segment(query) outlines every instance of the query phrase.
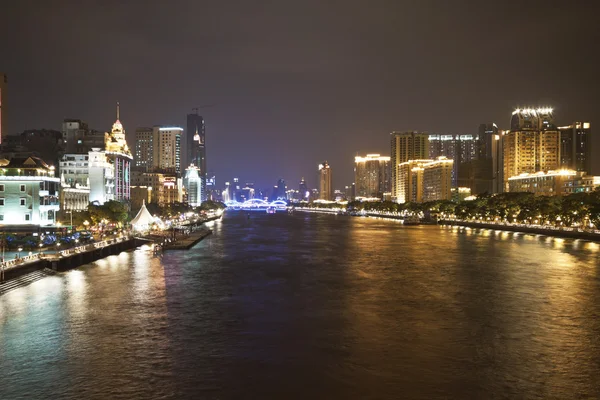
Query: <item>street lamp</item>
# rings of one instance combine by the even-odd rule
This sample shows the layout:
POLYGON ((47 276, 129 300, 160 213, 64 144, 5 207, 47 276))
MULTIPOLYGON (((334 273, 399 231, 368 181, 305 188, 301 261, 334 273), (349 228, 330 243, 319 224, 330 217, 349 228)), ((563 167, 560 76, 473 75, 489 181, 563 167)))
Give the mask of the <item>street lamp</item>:
POLYGON ((43 243, 40 242, 39 245, 39 253, 40 257, 42 255, 42 251, 43 243))
POLYGON ((24 249, 21 247, 18 248, 18 253, 17 258, 20 258, 20 252, 24 249))

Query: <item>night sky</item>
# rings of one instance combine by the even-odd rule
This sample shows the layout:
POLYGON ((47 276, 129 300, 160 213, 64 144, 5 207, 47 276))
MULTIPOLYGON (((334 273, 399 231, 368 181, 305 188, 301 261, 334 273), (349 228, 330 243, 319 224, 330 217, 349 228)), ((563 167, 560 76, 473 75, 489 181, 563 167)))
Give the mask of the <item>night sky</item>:
MULTIPOLYGON (((389 132, 393 130, 420 130, 449 133, 476 133, 479 123, 492 121, 506 129, 515 106, 554 106, 557 124, 565 125, 575 120, 591 121, 598 135, 600 34, 597 18, 600 6, 594 1, 373 1, 213 1, 58 1, 11 0, 0 5, 0 70, 8 74, 8 133, 15 134, 30 128, 60 129, 63 118, 80 118, 96 129, 108 130, 115 118, 114 103, 121 102, 121 121, 131 135, 137 126, 183 124, 192 107, 216 104, 201 111, 206 121, 208 166, 217 176, 219 185, 237 175, 241 181, 255 181, 259 187, 270 187, 282 176, 294 188, 302 176, 315 188, 318 163, 327 159, 332 166, 334 185, 338 189, 353 181, 353 158, 357 152, 389 154, 389 132)), ((594 173, 600 174, 600 157, 596 157, 594 173)))

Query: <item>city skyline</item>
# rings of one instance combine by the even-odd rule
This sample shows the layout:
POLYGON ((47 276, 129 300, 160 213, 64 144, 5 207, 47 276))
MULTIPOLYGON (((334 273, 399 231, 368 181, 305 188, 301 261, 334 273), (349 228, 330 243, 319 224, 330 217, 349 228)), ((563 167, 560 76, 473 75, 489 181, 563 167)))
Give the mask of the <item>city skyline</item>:
MULTIPOLYGON (((314 166, 326 158, 336 170, 333 186, 340 189, 352 182, 352 161, 357 152, 387 154, 389 132, 411 130, 457 134, 476 134, 480 122, 495 122, 500 129, 509 129, 510 113, 520 106, 551 105, 555 110, 557 123, 562 126, 577 121, 597 122, 598 113, 592 94, 597 91, 594 63, 580 62, 570 54, 592 54, 598 33, 591 29, 595 5, 575 4, 556 10, 551 7, 539 8, 536 2, 520 4, 521 13, 514 13, 512 6, 456 3, 435 8, 432 4, 387 4, 387 8, 361 7, 359 2, 346 4, 347 16, 339 17, 333 5, 275 6, 265 8, 242 5, 235 12, 221 5, 202 5, 218 21, 194 32, 184 29, 186 23, 158 35, 142 36, 122 23, 141 13, 149 25, 164 17, 187 21, 198 6, 184 2, 182 7, 142 7, 135 3, 100 8, 89 5, 82 6, 66 2, 55 7, 45 6, 34 9, 18 4, 7 12, 5 53, 10 55, 0 67, 7 75, 6 130, 14 135, 26 129, 45 128, 59 129, 64 118, 79 118, 100 131, 109 131, 113 102, 120 100, 130 146, 136 128, 156 124, 185 126, 185 116, 204 103, 216 106, 200 111, 206 122, 209 171, 213 171, 221 182, 234 176, 255 181, 258 186, 270 187, 280 177, 293 182, 304 176, 310 187, 317 187, 314 166), (25 21, 41 27, 57 22, 67 5, 81 17, 68 29, 55 29, 42 38, 24 32, 25 21), (170 43, 183 53, 196 49, 207 56, 193 69, 165 55, 173 53, 170 43), (103 63, 61 63, 53 61, 66 56, 77 59, 92 48, 96 59, 119 58, 114 65, 103 63), (428 16, 431 29, 424 35, 412 35, 413 23, 393 24, 396 19, 428 16), (527 38, 538 44, 527 48, 528 57, 513 61, 514 47, 527 38), (296 30, 314 17, 314 32, 307 37, 296 30), (219 23, 236 22, 229 38, 220 34, 219 23), (107 30, 90 29, 94 17, 106 21, 107 30), (386 42, 399 39, 398 55, 389 53, 386 42), (144 58, 156 53, 155 65, 139 69, 144 58), (427 68, 443 57, 445 66, 442 70, 427 68), (417 60, 414 65, 400 61, 405 53, 417 60), (314 47, 305 44, 318 37, 314 47), (548 54, 555 59, 550 63, 545 62, 548 54), (255 31, 257 20, 264 26, 255 31), (45 62, 36 62, 42 54, 45 62), (537 15, 533 22, 527 15, 537 15)), ((590 173, 598 173, 600 160, 595 159, 590 173)), ((599 141, 592 135, 593 147, 599 141)))

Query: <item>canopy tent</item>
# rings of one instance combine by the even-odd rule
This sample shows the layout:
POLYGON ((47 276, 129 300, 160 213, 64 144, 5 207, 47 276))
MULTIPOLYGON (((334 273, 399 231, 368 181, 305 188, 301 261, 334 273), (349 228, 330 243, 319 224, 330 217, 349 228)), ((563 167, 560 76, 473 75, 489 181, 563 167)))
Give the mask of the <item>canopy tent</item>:
POLYGON ((148 230, 155 221, 154 217, 150 214, 145 205, 145 201, 144 201, 141 208, 136 216, 131 222, 132 227, 134 231, 141 231, 148 230))

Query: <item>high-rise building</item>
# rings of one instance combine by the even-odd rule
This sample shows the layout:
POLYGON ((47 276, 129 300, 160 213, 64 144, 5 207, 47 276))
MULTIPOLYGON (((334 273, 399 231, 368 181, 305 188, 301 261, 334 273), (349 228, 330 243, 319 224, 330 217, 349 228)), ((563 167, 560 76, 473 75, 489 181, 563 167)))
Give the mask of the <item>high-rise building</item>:
POLYGON ((60 195, 60 199, 61 209, 67 211, 80 211, 87 210, 89 202, 90 189, 89 170, 89 154, 68 153, 63 155, 59 163, 60 179, 61 186, 60 195))
POLYGON ((391 150, 390 154, 391 170, 391 189, 393 201, 398 201, 399 191, 396 185, 398 181, 397 176, 397 166, 401 163, 411 160, 427 159, 429 151, 429 136, 427 133, 414 131, 415 132, 391 132, 391 150))
POLYGON ((430 162, 423 165, 423 194, 422 199, 424 202, 441 200, 450 200, 452 197, 452 177, 454 160, 441 156, 430 162))
POLYGON ((591 124, 588 122, 575 122, 569 126, 559 127, 561 144, 560 151, 560 167, 563 169, 570 169, 581 172, 591 173, 591 124))
POLYGON ((64 119, 62 126, 62 136, 65 153, 74 154, 87 154, 93 148, 104 148, 105 142, 105 133, 98 131, 89 128, 88 124, 78 119, 64 119))
POLYGON ((135 132, 135 146, 134 163, 135 167, 141 170, 148 171, 152 170, 154 163, 154 132, 153 128, 145 127, 138 127, 135 132))
POLYGON ((299 184, 299 190, 298 188, 299 194, 299 199, 302 200, 308 200, 310 196, 310 192, 304 178, 303 176, 299 184))
POLYGON ((383 198, 384 193, 390 192, 391 188, 390 165, 390 157, 382 156, 379 154, 368 154, 364 157, 358 156, 355 157, 355 178, 356 196, 366 198, 383 198))
POLYGON ((153 129, 153 148, 152 165, 154 169, 176 174, 180 177, 181 171, 181 136, 183 129, 179 127, 169 127, 155 126, 153 129))
POLYGON ((130 181, 131 163, 133 158, 126 140, 126 133, 120 121, 120 112, 119 103, 117 103, 117 118, 110 131, 105 134, 105 154, 109 162, 113 166, 114 186, 114 200, 121 201, 129 200, 130 196, 130 181))
POLYGON ((477 158, 479 141, 477 136, 471 135, 432 134, 429 137, 429 159, 435 159, 442 156, 454 160, 452 175, 452 185, 456 187, 458 184, 459 172, 460 166, 477 158))
POLYGON ((539 108, 537 109, 518 109, 513 112, 511 123, 511 128, 503 137, 503 174, 505 190, 509 190, 508 179, 524 173, 532 173, 543 171, 558 170, 560 166, 560 132, 554 124, 553 112, 552 108, 539 108))
POLYGON ((196 166, 189 166, 185 171, 185 175, 183 183, 187 194, 187 201, 190 206, 195 207, 200 206, 201 202, 201 180, 199 174, 199 168, 196 166))
POLYGON ((494 143, 499 132, 498 126, 494 123, 483 123, 479 125, 478 134, 477 159, 492 159, 494 156, 494 143))
POLYGON ((452 196, 451 188, 453 164, 453 160, 441 156, 434 160, 429 159, 415 160, 411 160, 400 164, 397 169, 399 195, 397 200, 399 203, 412 202, 424 202, 438 200, 450 200, 452 196))
POLYGON ((89 155, 88 165, 89 169, 89 202, 101 205, 110 200, 115 200, 115 173, 114 166, 110 161, 105 152, 106 151, 96 148, 88 153, 89 155))
POLYGON ((332 177, 330 165, 326 161, 319 165, 319 198, 322 200, 332 200, 333 198, 332 177))
POLYGON ((5 116, 6 108, 6 94, 7 78, 6 74, 0 72, 0 143, 1 143, 5 135, 9 134, 6 130, 6 114, 5 116))
POLYGON ((207 173, 206 154, 205 131, 205 125, 203 117, 197 114, 187 114, 187 121, 186 144, 186 155, 187 153, 186 165, 194 164, 200 168, 200 175, 202 182, 202 189, 203 201, 206 200, 206 185, 207 173))

